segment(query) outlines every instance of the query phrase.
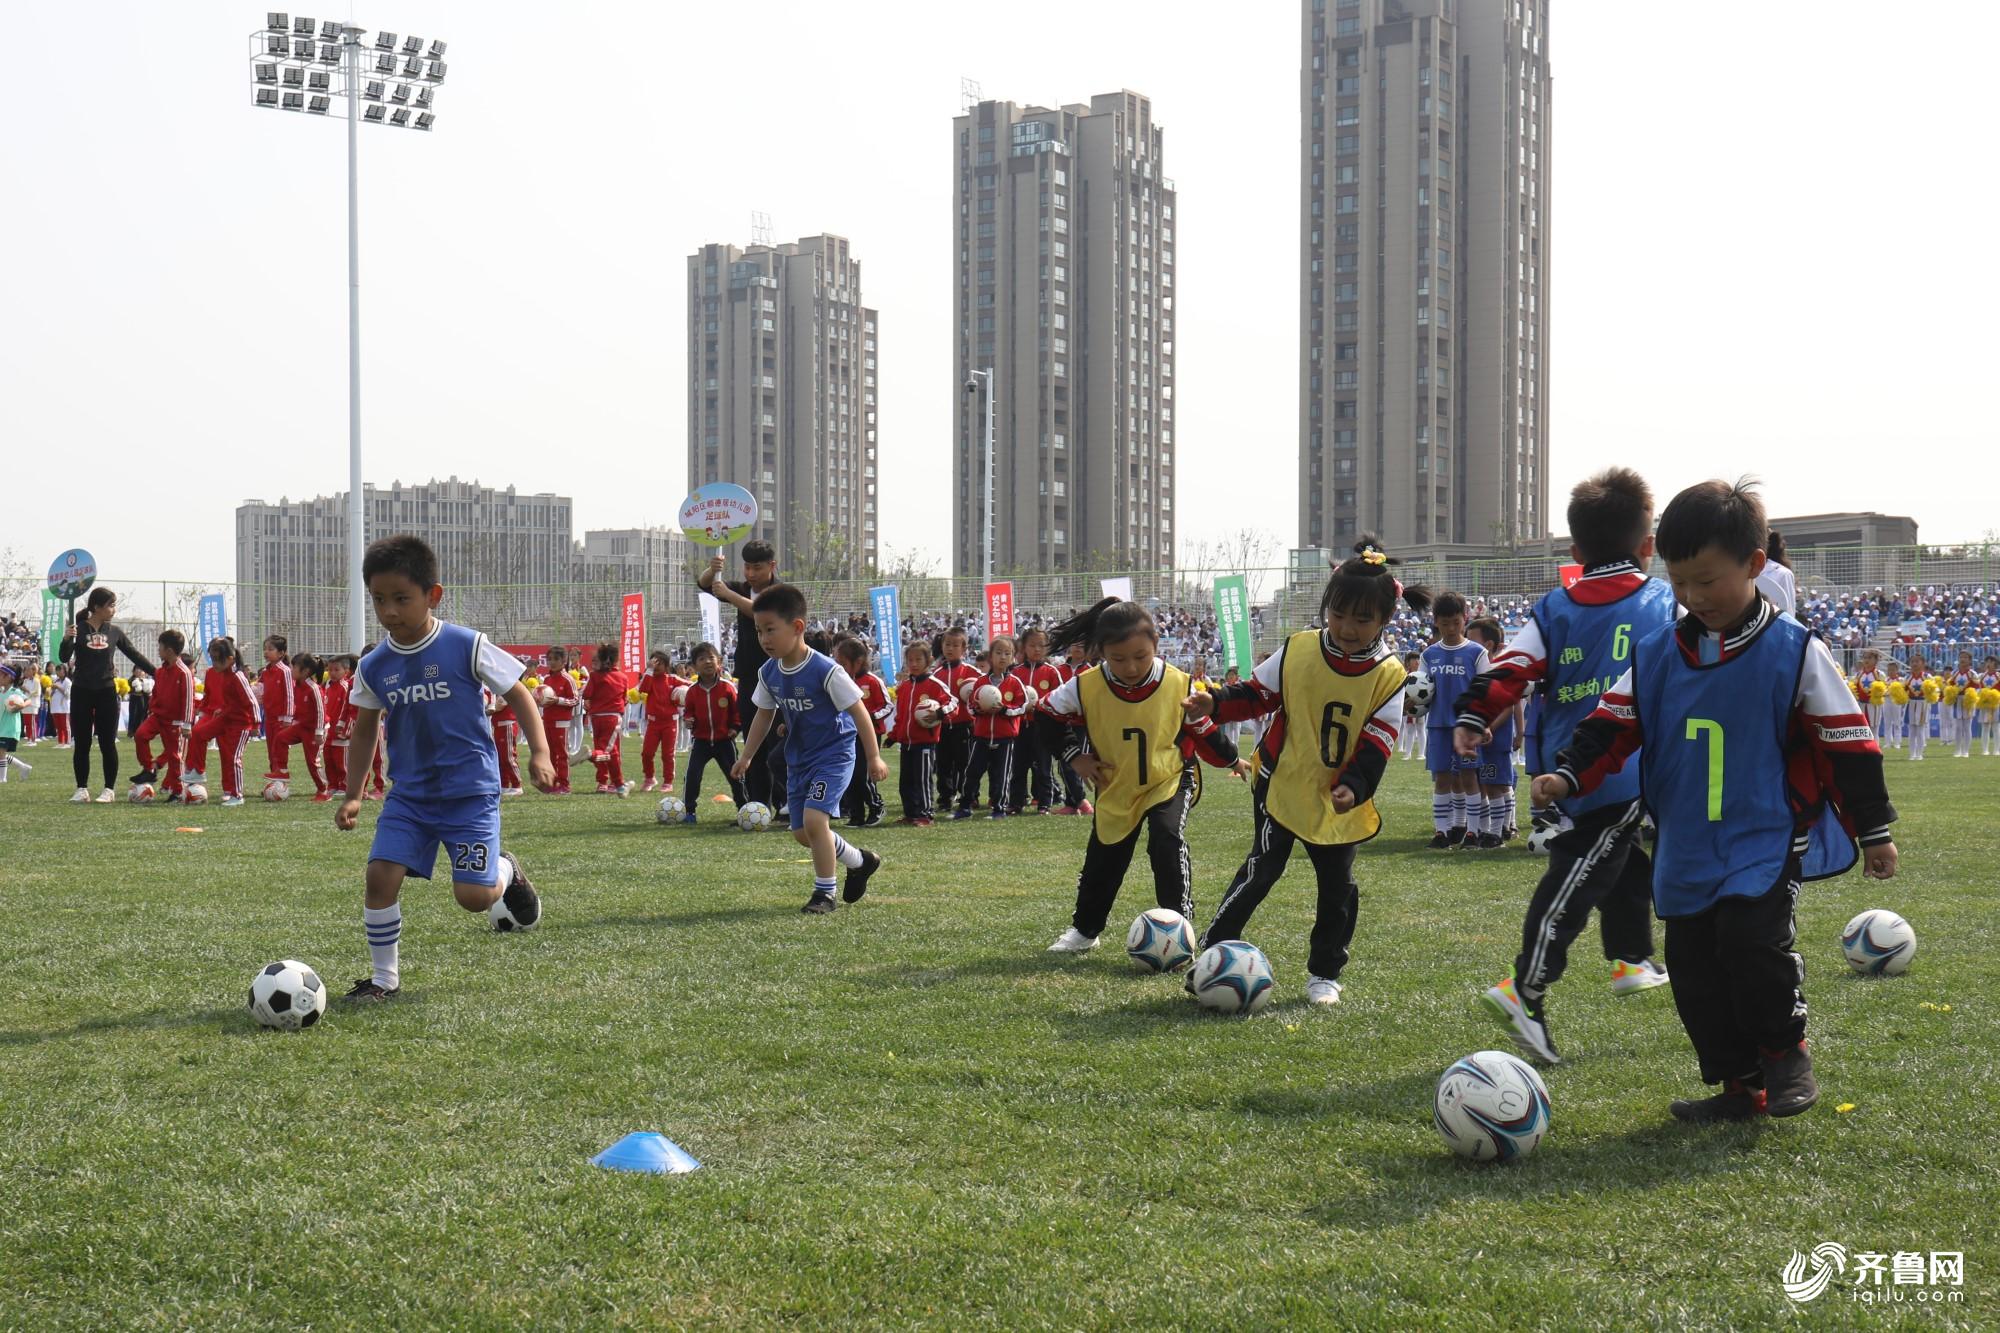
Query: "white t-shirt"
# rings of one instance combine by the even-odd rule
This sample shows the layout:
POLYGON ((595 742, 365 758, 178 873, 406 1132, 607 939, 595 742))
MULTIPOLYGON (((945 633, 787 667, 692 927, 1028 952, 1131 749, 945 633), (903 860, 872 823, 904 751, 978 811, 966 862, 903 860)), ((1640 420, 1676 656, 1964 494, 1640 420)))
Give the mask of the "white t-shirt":
POLYGON ((1796 614, 1796 579, 1791 569, 1775 561, 1768 561, 1756 579, 1757 586, 1779 611, 1796 614))

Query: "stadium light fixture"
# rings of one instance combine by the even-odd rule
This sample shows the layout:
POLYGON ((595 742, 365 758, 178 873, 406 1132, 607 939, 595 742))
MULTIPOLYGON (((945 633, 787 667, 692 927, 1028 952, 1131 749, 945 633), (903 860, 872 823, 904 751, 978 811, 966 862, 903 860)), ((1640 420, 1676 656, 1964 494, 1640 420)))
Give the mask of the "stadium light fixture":
POLYGON ((358 125, 364 123, 433 131, 435 87, 443 81, 445 42, 382 30, 375 33, 336 21, 267 10, 265 26, 248 35, 254 106, 328 117, 335 98, 345 99, 348 130, 349 474, 347 525, 350 647, 358 652, 367 644, 369 633, 366 592, 358 577, 366 536, 361 446, 358 206, 358 125))

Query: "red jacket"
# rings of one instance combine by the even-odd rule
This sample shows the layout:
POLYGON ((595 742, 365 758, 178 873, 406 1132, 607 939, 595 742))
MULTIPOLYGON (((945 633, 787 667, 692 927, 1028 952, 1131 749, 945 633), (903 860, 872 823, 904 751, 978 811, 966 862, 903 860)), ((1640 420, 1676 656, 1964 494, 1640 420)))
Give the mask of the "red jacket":
POLYGON ((325 731, 326 715, 321 687, 317 683, 301 677, 295 684, 292 710, 293 722, 305 735, 317 738, 325 731))
POLYGON ((1015 737, 1020 733, 1022 716, 1026 712, 1025 683, 1011 671, 1003 675, 988 675, 980 678, 974 693, 988 684, 1000 690, 1002 712, 988 713, 973 709, 972 722, 974 736, 983 739, 1006 739, 1015 737))
POLYGON ((588 715, 622 714, 628 701, 627 694, 632 687, 628 677, 623 671, 615 669, 592 671, 586 681, 583 692, 588 715))
POLYGON ((352 684, 351 678, 344 678, 340 681, 327 685, 324 696, 324 706, 328 722, 328 744, 345 745, 350 734, 352 721, 358 711, 350 703, 352 684))
POLYGON ((258 677, 259 699, 265 718, 275 725, 290 722, 293 716, 294 700, 293 694, 294 678, 290 664, 281 660, 265 667, 258 677))
POLYGON ((565 671, 550 670, 547 674, 542 676, 542 688, 550 690, 554 696, 552 700, 541 704, 544 717, 553 723, 566 724, 571 720, 578 699, 575 684, 565 671))
POLYGON ((944 723, 963 712, 955 696, 935 673, 913 678, 905 678, 899 682, 890 738, 905 746, 937 743, 944 723), (917 704, 926 699, 936 702, 944 710, 944 721, 937 727, 924 727, 916 721, 917 704))
POLYGON ((864 704, 874 722, 878 740, 886 734, 887 725, 892 706, 881 678, 875 672, 864 672, 855 682, 862 694, 864 704))
POLYGON ((671 727, 677 727, 680 710, 673 701, 673 694, 676 689, 690 685, 689 681, 670 672, 657 674, 650 671, 639 678, 635 686, 645 698, 645 717, 648 723, 664 723, 671 727))
MULTIPOLYGON (((968 682, 977 682, 985 677, 972 663, 962 661, 958 663, 940 663, 932 673, 950 692, 954 699, 965 705, 960 693, 968 682)), ((971 720, 970 706, 961 706, 955 715, 947 721, 946 725, 969 725, 971 720)))
POLYGON ((731 738, 735 733, 737 692, 733 683, 719 679, 714 684, 705 686, 698 681, 691 684, 685 702, 684 711, 690 721, 693 739, 714 743, 731 738))
POLYGON ((261 716, 251 682, 240 669, 212 667, 204 675, 203 692, 199 711, 203 717, 216 716, 228 727, 250 727, 256 725, 261 716))
POLYGON ((161 663, 155 677, 149 716, 158 718, 162 725, 172 725, 185 729, 191 727, 197 711, 192 670, 176 658, 170 658, 161 663))

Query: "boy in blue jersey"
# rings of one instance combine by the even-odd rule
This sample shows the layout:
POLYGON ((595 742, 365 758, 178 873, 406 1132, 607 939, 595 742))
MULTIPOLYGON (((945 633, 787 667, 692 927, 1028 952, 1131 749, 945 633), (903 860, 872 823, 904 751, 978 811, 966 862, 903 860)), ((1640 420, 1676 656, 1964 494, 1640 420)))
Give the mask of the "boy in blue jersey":
POLYGON ((1658 826, 1653 875, 1655 908, 1664 921, 1675 1006, 1698 1056, 1701 1080, 1724 1087, 1718 1095, 1672 1102, 1673 1117, 1699 1122, 1797 1115, 1815 1105, 1818 1090, 1805 1037, 1807 1006, 1800 989, 1804 964, 1795 951, 1795 906, 1802 882, 1842 873, 1855 863, 1857 834, 1869 878, 1892 878, 1898 861, 1879 745, 1824 643, 1766 599, 1757 587, 1768 529, 1761 503, 1746 485, 1711 480, 1681 492, 1662 514, 1656 542, 1686 616, 1633 641, 1629 665, 1536 786, 1563 801, 1598 791, 1637 753, 1643 797, 1658 826))
MULTIPOLYGON (((1479 795, 1483 798, 1483 820, 1476 813, 1469 826, 1467 844, 1486 850, 1496 849, 1515 836, 1516 794, 1514 776, 1514 753, 1521 745, 1522 703, 1518 703, 1495 719, 1488 738, 1477 750, 1479 795)), ((1505 637, 1498 618, 1488 615, 1471 620, 1467 626, 1468 638, 1480 644, 1487 652, 1489 665, 1505 647, 1505 637)))
MULTIPOLYGON (((1572 491, 1567 512, 1574 561, 1584 568, 1575 585, 1553 589, 1539 600, 1529 621, 1469 686, 1459 706, 1453 740, 1461 753, 1476 754, 1531 686, 1543 711, 1527 761, 1531 775, 1554 771, 1555 750, 1596 707, 1603 690, 1628 666, 1633 643, 1675 619, 1672 590, 1643 572, 1653 557, 1653 499, 1646 481, 1630 469, 1615 468, 1582 481, 1572 491)), ((1548 866, 1536 888, 1523 923, 1521 946, 1510 977, 1485 990, 1482 1001, 1513 1029, 1515 1041, 1534 1059, 1558 1063, 1545 1012, 1545 994, 1566 969, 1567 952, 1595 909, 1614 994, 1633 994, 1668 982, 1667 973, 1651 961, 1652 865, 1640 839, 1642 804, 1635 770, 1585 796, 1564 799, 1561 812, 1574 822, 1550 842, 1548 866)))
POLYGON ((1460 594, 1448 590, 1439 594, 1431 608, 1438 639, 1421 653, 1422 670, 1433 683, 1434 694, 1428 710, 1427 767, 1434 780, 1433 810, 1435 834, 1428 846, 1436 851, 1478 845, 1476 840, 1469 841, 1469 829, 1475 814, 1483 826, 1485 809, 1478 783, 1478 755, 1461 756, 1454 749, 1450 735, 1460 698, 1472 680, 1490 664, 1484 647, 1465 638, 1468 605, 1460 594))
POLYGON ((877 855, 848 843, 831 828, 855 768, 857 739, 870 777, 879 783, 888 773, 877 747, 874 726, 859 687, 833 659, 805 644, 807 605, 804 593, 789 584, 773 584, 758 594, 751 606, 757 637, 768 659, 758 668, 752 700, 757 710, 742 753, 731 774, 742 779, 772 726, 775 713, 783 713, 788 816, 795 839, 811 850, 814 870, 813 893, 801 911, 816 915, 833 912, 837 865, 847 869, 841 897, 850 904, 859 900, 881 862, 877 855))
MULTIPOLYGON (((443 593, 435 552, 415 535, 378 539, 365 553, 361 573, 386 636, 356 667, 350 702, 356 708, 349 753, 362 758, 374 752, 378 726, 386 729, 390 790, 381 807, 366 872, 364 924, 372 960, 372 976, 357 981, 345 998, 357 1002, 386 1000, 399 994, 400 889, 407 875, 430 879, 440 844, 450 856, 455 900, 468 911, 485 912, 501 899, 521 927, 539 919, 540 902, 517 857, 500 849, 498 757, 480 688, 506 699, 530 744, 530 781, 544 793, 554 787, 554 772, 546 735, 519 662, 475 631, 440 621, 433 615, 443 593)), ((343 832, 355 828, 370 766, 359 757, 349 769, 347 793, 334 818, 343 832)))

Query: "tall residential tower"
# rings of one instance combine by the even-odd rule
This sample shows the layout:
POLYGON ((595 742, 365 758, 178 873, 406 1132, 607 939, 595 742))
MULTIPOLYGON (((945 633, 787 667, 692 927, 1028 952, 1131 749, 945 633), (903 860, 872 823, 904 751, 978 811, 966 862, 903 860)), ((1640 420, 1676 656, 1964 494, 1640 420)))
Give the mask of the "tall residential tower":
POLYGON ((1167 568, 1174 553, 1173 332, 1175 189, 1164 173, 1163 136, 1145 96, 1124 90, 1055 109, 984 100, 955 119, 953 136, 956 321, 953 481, 954 571, 980 572, 984 555, 983 392, 966 392, 974 371, 991 370, 994 414, 993 567, 997 572, 1167 568))
POLYGON ((761 513, 755 535, 777 543, 781 566, 843 567, 855 576, 875 566, 877 553, 877 312, 862 305, 860 265, 841 236, 819 235, 776 246, 707 244, 688 258, 689 489, 710 481, 734 482, 757 496, 761 513))
POLYGON ((1547 537, 1548 330, 1550 134, 1549 0, 1303 0, 1299 533, 1302 545, 1343 550, 1364 530, 1376 531, 1394 548, 1449 545, 1504 547, 1547 537))

